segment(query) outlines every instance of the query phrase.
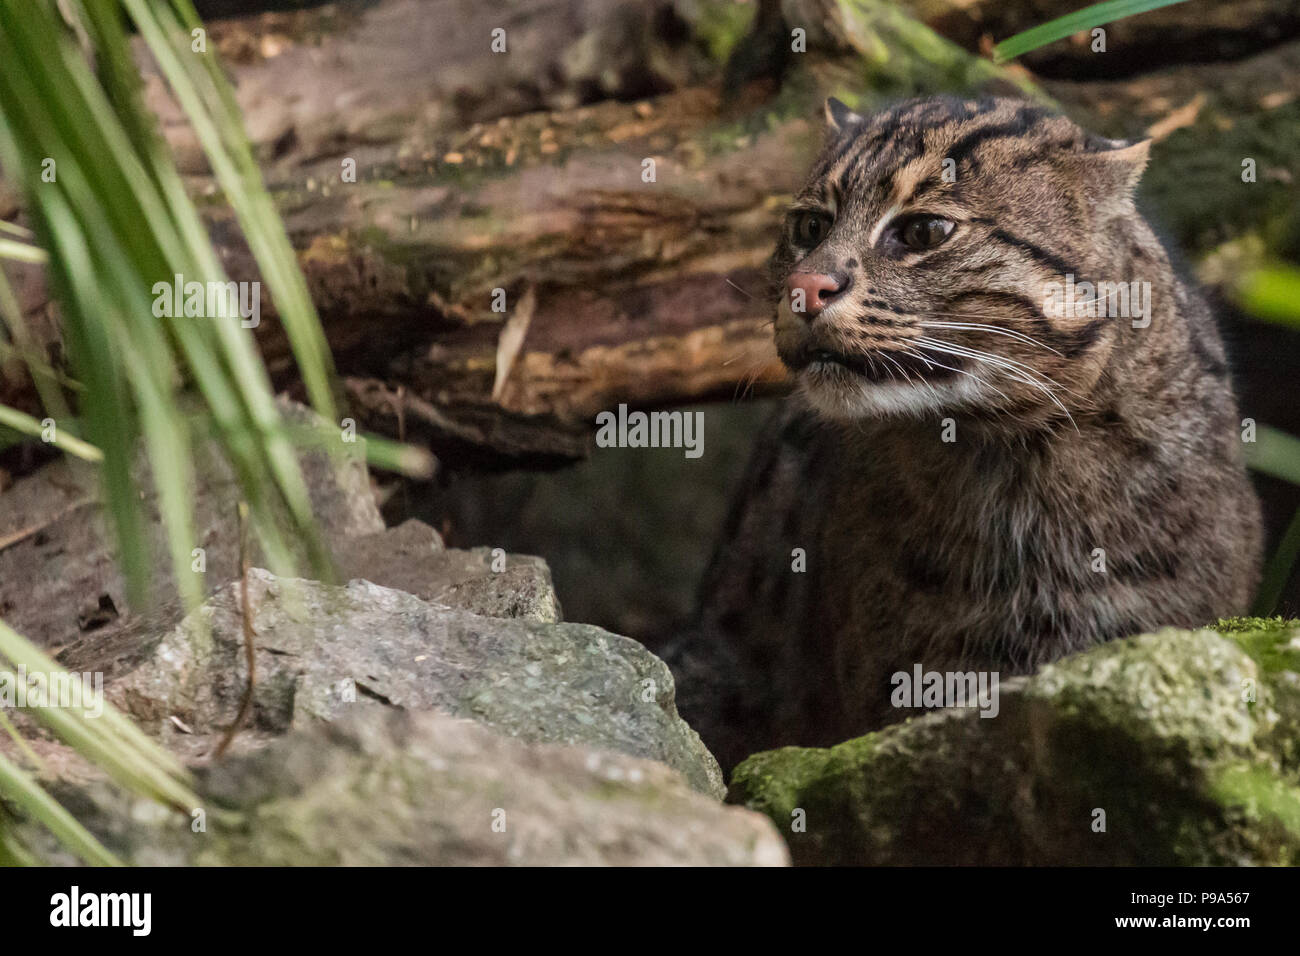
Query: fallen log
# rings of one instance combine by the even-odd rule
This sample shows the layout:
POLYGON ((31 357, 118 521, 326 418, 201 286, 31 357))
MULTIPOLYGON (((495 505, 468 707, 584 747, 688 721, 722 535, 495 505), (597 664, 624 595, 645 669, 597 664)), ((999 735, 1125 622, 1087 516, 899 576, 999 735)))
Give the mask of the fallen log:
MULTIPOLYGON (((222 51, 267 181, 284 218, 361 426, 424 442, 449 463, 548 465, 583 455, 595 413, 618 406, 670 406, 781 388, 783 376, 771 345, 764 268, 787 200, 821 141, 820 100, 832 93, 865 105, 928 91, 1024 92, 1024 72, 998 70, 879 1, 639 3, 610 0, 517 3, 507 15, 463 0, 386 0, 374 5, 339 4, 211 24, 212 45, 222 51), (496 26, 506 29, 507 53, 494 55, 489 44, 496 26), (791 22, 802 25, 806 52, 790 52, 791 22), (526 320, 518 308, 532 289, 526 320)), ((202 207, 231 279, 261 280, 204 163, 196 141, 151 64, 143 57, 149 99, 202 207)), ((277 385, 293 388, 296 369, 275 312, 275 289, 268 296, 256 334, 277 385)), ((23 266, 18 289, 26 310, 57 359, 57 327, 38 272, 23 266)), ((7 367, 0 400, 30 407, 32 396, 20 370, 7 367)), ((1055 84, 1053 94, 1093 104, 1084 84, 1055 84)), ((0 193, 0 214, 13 215, 14 200, 0 193)))

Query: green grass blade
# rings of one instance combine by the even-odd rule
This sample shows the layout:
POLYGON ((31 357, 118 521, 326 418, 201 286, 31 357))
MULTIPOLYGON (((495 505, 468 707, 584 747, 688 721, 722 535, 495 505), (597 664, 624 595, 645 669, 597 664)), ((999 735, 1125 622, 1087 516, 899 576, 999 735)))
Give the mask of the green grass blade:
MULTIPOLYGON (((262 180, 232 91, 215 56, 190 50, 190 30, 199 23, 189 0, 0 0, 0 166, 24 195, 34 230, 0 222, 0 256, 46 264, 50 289, 60 304, 64 350, 75 379, 62 375, 35 346, 8 283, 0 274, 0 311, 9 339, 0 343, 0 356, 26 361, 46 414, 56 422, 55 444, 99 464, 105 505, 117 533, 118 555, 133 604, 142 601, 155 561, 139 489, 141 450, 156 494, 176 583, 189 606, 200 598, 199 579, 187 571, 194 540, 192 450, 196 435, 216 441, 236 476, 269 565, 282 575, 294 570, 295 547, 304 547, 314 567, 326 577, 329 562, 299 467, 295 448, 316 444, 347 455, 337 431, 324 426, 317 442, 285 426, 252 333, 228 318, 154 315, 153 289, 180 274, 185 281, 226 282, 225 272, 152 114, 143 107, 141 79, 125 25, 133 24, 189 118, 275 301, 311 402, 325 420, 337 423, 333 361, 287 234, 262 180), (203 402, 197 421, 180 396, 191 385, 203 402), (64 390, 77 393, 77 419, 69 408, 64 390), (47 160, 56 161, 57 177, 43 177, 47 160), (75 24, 77 43, 62 16, 75 24)), ((32 716, 125 786, 179 808, 195 802, 185 769, 111 706, 95 721, 72 709, 34 708, 32 716)), ((6 769, 3 784, 38 809, 58 835, 89 859, 94 851, 24 778, 6 769)), ((371 462, 421 476, 433 470, 431 455, 373 438, 363 445, 371 462)), ((0 663, 54 672, 54 662, 0 623, 0 663)), ((36 416, 0 407, 0 426, 6 433, 42 434, 36 416)), ((11 859, 17 853, 6 835, 2 849, 11 859)))
POLYGON ((20 262, 42 264, 48 261, 48 255, 41 249, 23 242, 0 237, 0 257, 20 262))
MULTIPOLYGON (((51 443, 57 448, 84 460, 92 462, 100 462, 104 459, 102 452, 94 446, 77 438, 64 428, 56 427, 51 443)), ((5 405, 0 405, 0 424, 33 437, 43 437, 45 429, 41 422, 29 415, 5 405)))
MULTIPOLYGON (((1248 466, 1262 473, 1300 486, 1300 439, 1270 426, 1258 425, 1255 443, 1245 444, 1248 466)), ((1298 510, 1285 531, 1276 550, 1267 562, 1252 613, 1262 617, 1272 614, 1285 588, 1300 553, 1300 510, 1298 510)))
POLYGON ((101 866, 122 866, 121 862, 26 773, 0 754, 0 795, 12 800, 19 808, 51 831, 62 844, 89 864, 101 866))
POLYGON ((1181 0, 1107 0, 1084 8, 1017 34, 997 44, 993 52, 995 62, 1001 63, 1082 31, 1121 19, 1185 1, 1181 0))
POLYGON ((0 321, 6 328, 13 346, 0 344, 0 362, 15 357, 20 358, 26 365, 41 402, 41 406, 49 416, 67 426, 74 418, 61 389, 81 390, 80 384, 72 381, 48 364, 43 350, 38 347, 27 325, 17 298, 2 267, 0 267, 0 321))
POLYGON ((1241 307, 1256 318, 1300 329, 1300 270, 1293 267, 1278 265, 1251 270, 1241 281, 1234 292, 1241 307))
MULTIPOLYGON (((94 759, 117 779, 129 782, 137 791, 161 801, 188 808, 194 806, 197 798, 189 788, 190 775, 175 758, 104 702, 103 713, 96 718, 85 714, 80 708, 32 707, 27 711, 32 718, 45 725, 85 755, 94 759)), ((0 621, 0 663, 7 669, 23 669, 29 674, 65 674, 65 670, 19 634, 0 621)))
POLYGON ((1258 425, 1256 429, 1256 442, 1244 444, 1248 466, 1255 470, 1300 486, 1300 439, 1281 430, 1267 425, 1258 425))
POLYGON ((1272 615, 1290 577, 1297 559, 1300 555, 1300 510, 1297 510, 1282 537, 1275 552, 1267 561, 1252 613, 1257 616, 1266 617, 1272 615))
POLYGON ((15 745, 37 771, 43 773, 49 769, 20 733, 18 729, 6 714, 4 708, 0 708, 0 728, 14 741, 15 745))
POLYGON ((281 318, 291 342, 312 405, 326 420, 336 420, 332 359, 303 278, 276 209, 262 182, 261 175, 243 130, 237 105, 214 57, 190 51, 190 30, 201 25, 189 3, 174 3, 175 12, 146 0, 121 0, 149 46, 192 125, 269 285, 275 292, 281 318))

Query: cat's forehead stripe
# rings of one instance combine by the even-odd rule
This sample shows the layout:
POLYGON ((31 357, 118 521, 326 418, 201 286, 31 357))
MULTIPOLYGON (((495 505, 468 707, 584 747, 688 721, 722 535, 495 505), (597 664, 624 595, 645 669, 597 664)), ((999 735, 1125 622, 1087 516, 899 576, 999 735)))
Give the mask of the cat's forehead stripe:
POLYGON ((921 181, 916 175, 907 175, 909 166, 929 155, 952 160, 959 166, 972 160, 973 154, 988 142, 1000 140, 1021 140, 1052 114, 1033 104, 1001 104, 946 101, 923 101, 904 105, 882 115, 855 135, 845 136, 819 165, 816 174, 820 186, 832 183, 840 196, 856 193, 874 182, 887 201, 905 202, 921 181), (906 183, 895 182, 901 173, 906 183))

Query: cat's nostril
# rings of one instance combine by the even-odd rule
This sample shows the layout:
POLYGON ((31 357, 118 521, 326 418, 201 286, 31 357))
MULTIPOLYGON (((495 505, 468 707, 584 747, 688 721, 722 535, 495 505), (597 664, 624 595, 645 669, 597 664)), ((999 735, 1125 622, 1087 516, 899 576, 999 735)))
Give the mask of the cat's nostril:
POLYGON ((786 284, 792 311, 810 321, 835 299, 846 291, 851 283, 851 277, 846 273, 839 272, 828 274, 797 272, 790 275, 786 284))
POLYGON ((836 283, 835 287, 830 293, 829 298, 835 298, 847 291, 850 287, 852 283, 852 276, 848 273, 838 271, 830 274, 830 278, 836 283))

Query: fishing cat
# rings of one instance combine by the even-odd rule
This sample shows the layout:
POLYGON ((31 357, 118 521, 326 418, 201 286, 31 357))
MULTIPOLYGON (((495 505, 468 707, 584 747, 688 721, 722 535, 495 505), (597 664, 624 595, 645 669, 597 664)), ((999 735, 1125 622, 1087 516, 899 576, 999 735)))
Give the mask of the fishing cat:
POLYGON ((1006 677, 1104 641, 1163 625, 1197 626, 1246 609, 1257 582, 1261 544, 1259 507, 1244 470, 1241 430, 1222 343, 1208 307, 1180 278, 1132 199, 1150 145, 1102 139, 1044 108, 1014 99, 909 101, 869 119, 828 100, 826 146, 789 209, 771 266, 777 350, 797 389, 758 445, 702 589, 698 627, 668 654, 678 676, 679 706, 727 767, 754 750, 785 744, 827 745, 909 715, 891 705, 891 675, 899 672, 992 670, 1006 677))

